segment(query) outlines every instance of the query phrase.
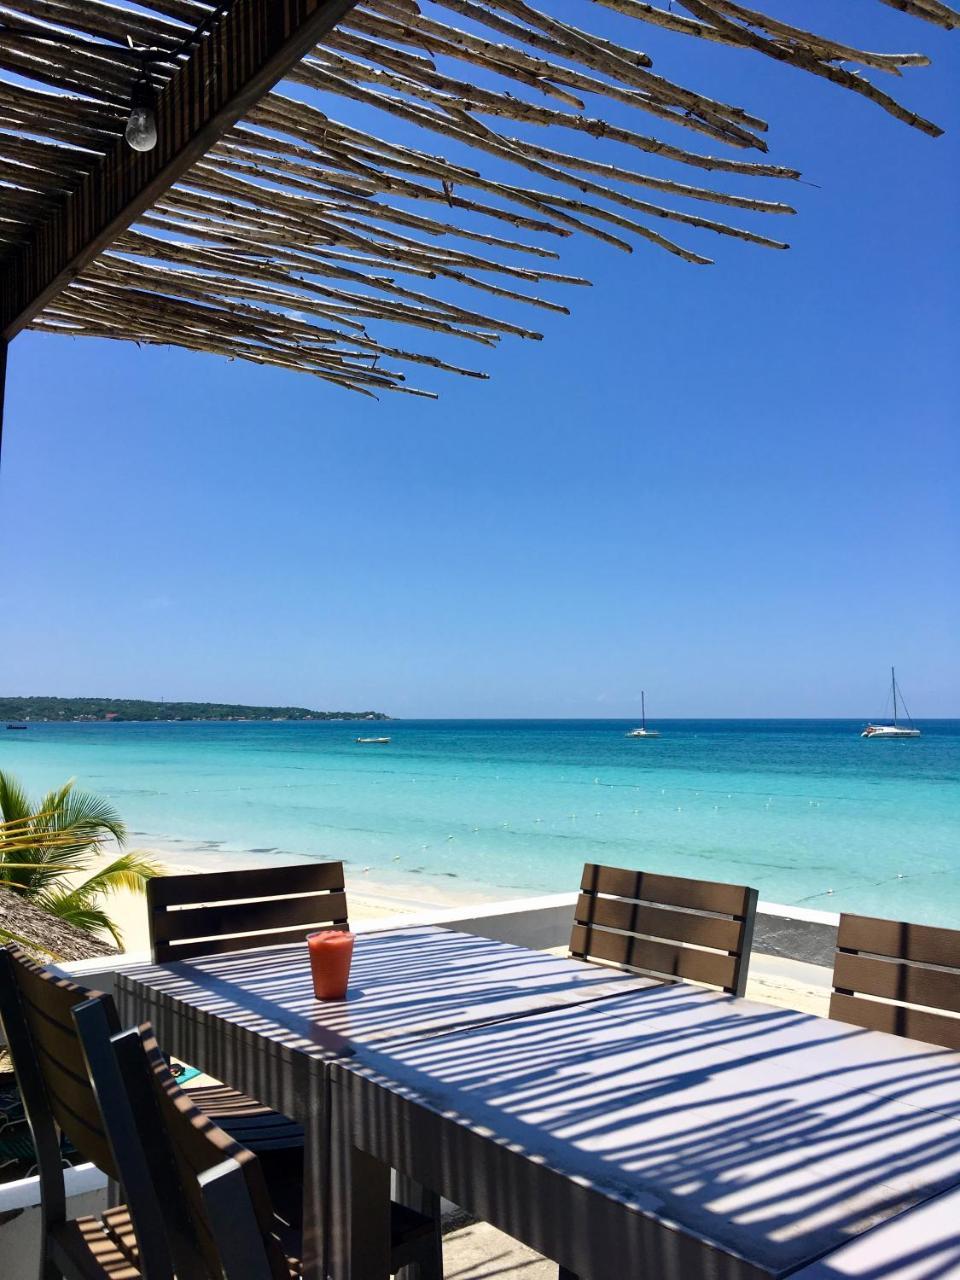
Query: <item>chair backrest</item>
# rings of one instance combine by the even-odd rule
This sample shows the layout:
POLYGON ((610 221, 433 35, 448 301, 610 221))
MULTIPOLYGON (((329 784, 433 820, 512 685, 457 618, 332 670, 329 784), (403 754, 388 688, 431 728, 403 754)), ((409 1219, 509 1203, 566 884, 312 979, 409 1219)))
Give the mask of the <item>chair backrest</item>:
POLYGON ((340 861, 150 878, 146 885, 152 958, 156 963, 301 941, 306 933, 317 928, 346 928, 348 924, 343 865, 340 861))
MULTIPOLYGON (((62 978, 34 962, 16 946, 0 948, 0 1014, 37 1155, 45 1214, 49 1221, 64 1221, 63 1185, 58 1128, 82 1155, 114 1180, 118 1177, 71 1014, 74 1007, 99 994, 62 978)), ((113 1029, 119 1029, 112 1001, 107 997, 113 1029)))
POLYGON ((587 863, 584 868, 569 948, 574 957, 615 965, 647 975, 714 986, 741 997, 745 991, 758 892, 748 887, 661 875, 587 863))
POLYGON ((960 1050, 960 1017, 950 1015, 960 1014, 960 931, 947 928, 919 925, 845 913, 840 915, 829 1017, 868 1029, 886 1032, 960 1050))
POLYGON ((178 1280, 202 1280, 225 1276, 230 1280, 289 1280, 289 1265, 273 1233, 275 1218, 263 1173, 256 1156, 233 1139, 194 1106, 187 1093, 178 1087, 148 1025, 111 1034, 96 1000, 77 1006, 74 1018, 103 1115, 104 1126, 116 1150, 121 1177, 140 1187, 145 1169, 152 1184, 151 1211, 162 1217, 178 1280))

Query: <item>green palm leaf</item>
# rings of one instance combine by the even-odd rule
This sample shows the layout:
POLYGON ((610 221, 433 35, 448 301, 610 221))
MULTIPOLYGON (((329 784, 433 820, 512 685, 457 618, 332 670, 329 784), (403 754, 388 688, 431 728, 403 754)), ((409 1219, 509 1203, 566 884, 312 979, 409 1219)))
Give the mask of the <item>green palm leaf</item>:
POLYGON ((89 933, 108 933, 122 950, 123 940, 119 928, 103 908, 97 905, 93 899, 74 894, 65 894, 57 900, 51 899, 38 900, 37 905, 55 915, 61 920, 89 933))
POLYGON ((135 851, 129 851, 120 855, 104 867, 96 869, 82 884, 77 887, 76 892, 90 894, 109 894, 121 889, 133 892, 144 892, 146 885, 146 881, 162 873, 160 866, 146 855, 135 851))
POLYGON ((0 771, 0 816, 5 822, 22 821, 27 821, 32 818, 34 811, 25 791, 13 777, 4 771, 0 771))
POLYGON ((120 944, 120 933, 101 905, 101 898, 119 890, 143 892, 147 880, 161 871, 147 855, 134 851, 123 852, 101 867, 103 844, 111 840, 122 846, 126 838, 126 826, 108 800, 76 789, 73 779, 49 793, 35 806, 13 776, 0 772, 0 883, 27 897, 48 912, 89 931, 110 933, 120 944), (78 884, 74 882, 78 874, 87 876, 78 884))

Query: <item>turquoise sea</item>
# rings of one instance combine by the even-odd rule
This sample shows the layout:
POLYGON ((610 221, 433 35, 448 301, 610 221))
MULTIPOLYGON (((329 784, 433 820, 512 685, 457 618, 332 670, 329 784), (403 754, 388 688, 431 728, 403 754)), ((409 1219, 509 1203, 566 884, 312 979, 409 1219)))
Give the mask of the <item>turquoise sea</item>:
POLYGON ((0 762, 37 792, 69 778, 111 797, 134 833, 134 845, 199 849, 198 858, 240 851, 264 860, 308 856, 345 858, 353 885, 361 875, 414 897, 427 880, 450 890, 515 896, 574 890, 584 860, 754 884, 767 901, 865 912, 960 926, 960 721, 921 722, 922 739, 890 742, 860 740, 860 721, 661 721, 659 740, 629 741, 626 721, 481 721, 356 723, 188 723, 35 725, 23 733, 0 732, 0 762), (356 745, 357 733, 388 733, 393 741, 386 747, 356 745))

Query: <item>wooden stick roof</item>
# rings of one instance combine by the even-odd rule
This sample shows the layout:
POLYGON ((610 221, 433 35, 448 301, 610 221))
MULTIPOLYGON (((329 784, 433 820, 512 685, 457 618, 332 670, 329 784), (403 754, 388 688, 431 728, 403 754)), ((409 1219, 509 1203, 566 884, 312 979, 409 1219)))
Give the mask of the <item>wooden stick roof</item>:
MULTIPOLYGON (((561 19, 553 0, 359 0, 275 90, 260 99, 32 320, 35 329, 180 346, 294 369, 370 395, 389 389, 429 395, 407 380, 417 365, 482 377, 483 351, 505 335, 536 339, 538 311, 565 311, 569 288, 589 283, 564 273, 558 250, 571 234, 590 235, 622 251, 649 244, 694 265, 707 263, 701 231, 781 250, 793 169, 770 162, 764 121, 746 109, 673 79, 670 53, 686 38, 746 49, 833 82, 922 133, 941 132, 896 96, 905 71, 928 65, 925 55, 855 48, 728 0, 651 4, 635 0, 593 0, 617 15, 618 40, 590 31, 593 4, 578 5, 581 27, 561 19), (463 338, 460 358, 434 334, 463 338), (644 50, 649 36, 657 43, 657 65, 644 50)), ((183 0, 11 0, 0 7, 0 276, 27 240, 80 184, 91 181, 124 132, 134 85, 146 66, 157 89, 174 86, 230 6, 183 0)), ((874 0, 917 20, 949 29, 960 26, 960 13, 938 0, 874 0)), ((741 84, 746 62, 731 57, 731 89, 741 84)))
POLYGON ((117 947, 40 908, 27 898, 0 885, 0 945, 4 945, 8 939, 15 940, 36 956, 61 961, 70 961, 118 954, 117 947))

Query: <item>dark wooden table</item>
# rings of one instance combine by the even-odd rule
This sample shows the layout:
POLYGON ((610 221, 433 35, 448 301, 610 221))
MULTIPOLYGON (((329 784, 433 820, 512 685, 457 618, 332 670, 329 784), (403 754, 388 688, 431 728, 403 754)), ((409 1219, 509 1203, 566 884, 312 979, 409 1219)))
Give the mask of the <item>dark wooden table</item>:
POLYGON ((389 1052, 389 1048, 546 1011, 567 1009, 656 986, 642 978, 431 926, 359 934, 357 939, 348 1000, 325 1004, 314 999, 305 945, 241 952, 160 965, 131 967, 117 973, 116 990, 121 1016, 127 1021, 150 1019, 165 1050, 303 1123, 306 1131, 304 1263, 307 1280, 322 1276, 329 1200, 329 1064, 349 1060, 362 1051, 389 1052))
MULTIPOLYGON (((366 1047, 332 1069, 332 1145, 333 1273, 337 1280, 380 1280, 385 1274, 386 1207, 391 1166, 441 1193, 588 1280, 649 1276, 661 1280, 778 1280, 835 1253, 837 1266, 863 1270, 812 1271, 810 1276, 875 1275, 876 1247, 864 1233, 883 1223, 903 1259, 914 1256, 933 1207, 915 1208, 945 1189, 960 1187, 960 1053, 677 984, 419 1041, 366 1047)), ((960 1275, 960 1268, 910 1271, 904 1263, 901 1280, 960 1275)), ((947 1209, 936 1219, 942 1236, 947 1209)))

